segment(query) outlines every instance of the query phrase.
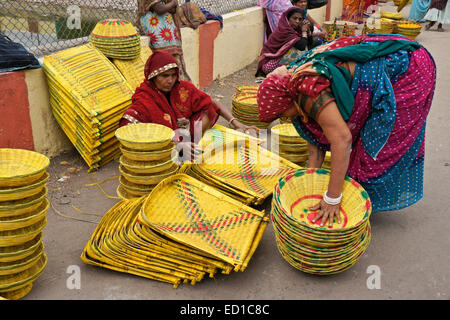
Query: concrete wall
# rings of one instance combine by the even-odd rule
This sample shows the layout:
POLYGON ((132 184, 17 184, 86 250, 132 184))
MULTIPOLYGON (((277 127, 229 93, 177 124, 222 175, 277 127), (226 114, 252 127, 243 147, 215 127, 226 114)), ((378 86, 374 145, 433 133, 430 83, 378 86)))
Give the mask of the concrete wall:
MULTIPOLYGON (((212 19, 195 30, 188 28, 182 28, 183 49, 186 66, 193 83, 200 88, 208 87, 214 79, 227 76, 241 69, 255 61, 259 56, 263 43, 263 19, 261 7, 254 7, 223 15, 223 29, 220 29, 220 23, 212 19)), ((2 115, 0 119, 0 147, 21 148, 37 151, 51 157, 73 147, 53 117, 49 103, 49 96, 47 83, 42 69, 29 70, 7 73, 0 73, 0 111, 2 115)), ((342 8, 342 1, 330 0, 328 6, 308 11, 320 25, 324 21, 333 19, 340 16, 342 8)), ((149 43, 145 36, 142 40, 143 45, 149 43)))

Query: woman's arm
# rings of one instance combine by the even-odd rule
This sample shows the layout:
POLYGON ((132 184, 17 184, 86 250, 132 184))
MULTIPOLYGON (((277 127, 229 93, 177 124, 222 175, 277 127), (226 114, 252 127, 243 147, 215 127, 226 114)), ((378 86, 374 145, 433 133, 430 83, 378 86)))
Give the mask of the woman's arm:
MULTIPOLYGON (((349 163, 351 149, 352 137, 347 125, 341 115, 335 102, 327 104, 320 113, 317 120, 330 144, 331 150, 331 171, 327 194, 328 198, 339 198, 342 194, 343 186, 349 163)), ((311 211, 321 209, 312 222, 316 222, 320 218, 322 227, 328 221, 331 227, 335 216, 340 224, 340 217, 339 212, 340 204, 335 205, 331 205, 327 203, 322 199, 318 205, 311 207, 311 211)))
POLYGON ((155 12, 156 14, 160 15, 164 14, 168 12, 174 13, 174 11, 177 7, 178 5, 178 1, 176 0, 172 0, 167 3, 159 2, 152 7, 151 10, 155 12))
POLYGON ((309 155, 308 160, 308 167, 311 168, 321 168, 324 160, 325 152, 314 145, 309 143, 307 143, 309 155))
POLYGON ((241 123, 238 119, 234 117, 230 111, 223 105, 215 100, 215 104, 218 105, 220 117, 221 116, 233 127, 237 130, 246 131, 251 130, 255 130, 256 132, 260 132, 258 128, 254 126, 248 126, 241 123))

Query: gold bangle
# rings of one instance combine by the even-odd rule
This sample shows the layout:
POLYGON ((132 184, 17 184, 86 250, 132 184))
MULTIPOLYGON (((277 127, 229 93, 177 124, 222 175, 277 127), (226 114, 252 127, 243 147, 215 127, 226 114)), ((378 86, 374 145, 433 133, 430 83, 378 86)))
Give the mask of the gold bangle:
MULTIPOLYGON (((233 121, 235 120, 239 120, 235 117, 232 117, 228 122, 231 127, 233 121)), ((233 127, 235 127, 234 124, 233 127)))

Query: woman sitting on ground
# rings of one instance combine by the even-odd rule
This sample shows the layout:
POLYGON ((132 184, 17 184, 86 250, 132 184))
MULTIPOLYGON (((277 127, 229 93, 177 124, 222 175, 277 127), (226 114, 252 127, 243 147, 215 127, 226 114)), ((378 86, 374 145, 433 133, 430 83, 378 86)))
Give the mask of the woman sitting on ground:
POLYGON ((321 29, 319 25, 311 16, 307 11, 308 5, 308 0, 291 0, 292 4, 297 7, 304 10, 306 18, 309 20, 314 27, 312 35, 313 37, 313 47, 314 47, 321 44, 325 41, 327 34, 326 32, 321 29))
POLYGON ((336 217, 340 223, 339 211, 345 175, 349 176, 361 184, 370 196, 373 212, 402 209, 415 203, 423 197, 423 180, 426 119, 431 105, 435 88, 436 69, 433 57, 418 43, 400 35, 378 36, 363 35, 355 37, 343 37, 313 49, 289 66, 277 69, 263 81, 258 90, 258 101, 260 121, 270 122, 280 116, 290 117, 297 131, 308 143, 309 156, 308 167, 321 168, 326 150, 331 152, 331 170, 328 188, 321 201, 310 209, 319 211, 313 221, 323 225, 328 221, 330 227, 336 217))
POLYGON ((268 40, 263 47, 258 62, 256 76, 264 76, 281 66, 282 59, 292 56, 298 57, 312 45, 312 33, 313 27, 309 20, 305 19, 304 10, 297 7, 291 7, 282 14, 277 28, 270 36, 268 40))
POLYGON ((186 136, 180 135, 178 131, 174 142, 180 145, 184 150, 188 150, 193 156, 195 152, 195 146, 201 138, 204 132, 212 127, 221 115, 233 127, 237 130, 243 131, 254 130, 258 132, 258 128, 244 125, 231 115, 229 110, 217 102, 213 102, 209 95, 198 89, 191 82, 179 80, 179 67, 174 57, 166 51, 155 51, 148 59, 145 66, 145 79, 132 96, 132 104, 120 119, 119 126, 137 123, 155 123, 167 126, 174 130, 183 129, 189 131, 189 140, 185 141, 186 136))

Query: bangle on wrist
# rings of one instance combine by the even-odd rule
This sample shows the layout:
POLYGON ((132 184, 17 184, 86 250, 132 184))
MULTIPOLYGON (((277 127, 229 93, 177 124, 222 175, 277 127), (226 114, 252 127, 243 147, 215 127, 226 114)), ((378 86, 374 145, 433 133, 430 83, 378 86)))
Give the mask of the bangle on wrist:
POLYGON ((236 126, 231 123, 235 120, 239 120, 237 118, 233 117, 228 121, 228 122, 231 127, 232 124, 234 128, 236 126))
POLYGON ((330 205, 336 205, 340 204, 342 197, 342 192, 341 195, 337 198, 331 198, 327 196, 327 190, 324 194, 323 198, 324 202, 330 205))

